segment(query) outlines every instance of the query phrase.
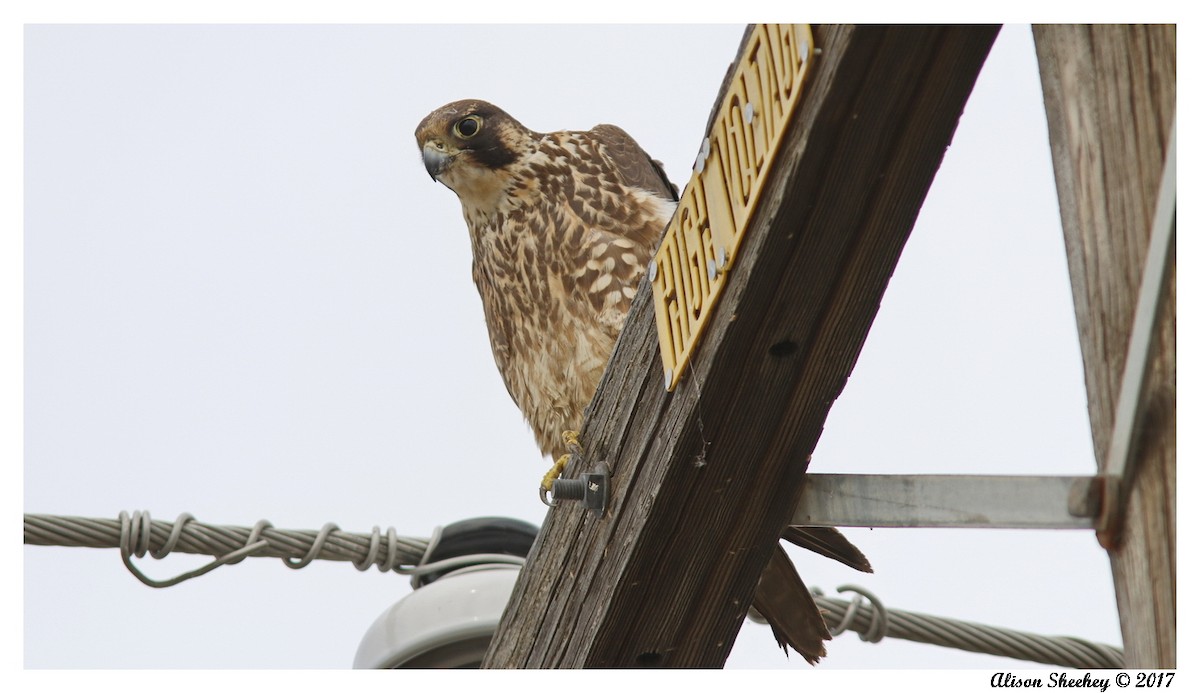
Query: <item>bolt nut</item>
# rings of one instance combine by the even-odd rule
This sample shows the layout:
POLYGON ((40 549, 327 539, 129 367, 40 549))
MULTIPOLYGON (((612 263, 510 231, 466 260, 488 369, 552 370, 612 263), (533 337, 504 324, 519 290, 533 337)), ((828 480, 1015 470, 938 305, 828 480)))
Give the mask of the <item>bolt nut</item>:
POLYGON ((558 479, 554 481, 552 491, 555 503, 567 500, 581 500, 586 508, 597 514, 602 514, 607 504, 609 483, 609 473, 605 470, 581 474, 578 479, 558 479))

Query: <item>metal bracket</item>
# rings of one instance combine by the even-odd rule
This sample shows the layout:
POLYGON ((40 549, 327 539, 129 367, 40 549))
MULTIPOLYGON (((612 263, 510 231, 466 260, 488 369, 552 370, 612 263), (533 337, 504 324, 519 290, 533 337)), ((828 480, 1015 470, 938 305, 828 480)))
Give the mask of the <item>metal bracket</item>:
POLYGON ((1166 151, 1159 191, 1138 297, 1132 324, 1107 457, 1103 462, 1100 471, 1105 487, 1097 525, 1097 537, 1102 546, 1111 550, 1119 543, 1130 488, 1132 484, 1136 452, 1135 444, 1143 416, 1143 398, 1151 356, 1156 334, 1154 329, 1169 268, 1173 266, 1176 231, 1176 127, 1173 121, 1169 143, 1166 151))
POLYGON ((800 526, 841 527, 928 527, 1062 529, 1095 529, 1102 487, 1098 477, 1076 476, 922 475, 864 475, 808 474, 799 504, 790 524, 800 526))

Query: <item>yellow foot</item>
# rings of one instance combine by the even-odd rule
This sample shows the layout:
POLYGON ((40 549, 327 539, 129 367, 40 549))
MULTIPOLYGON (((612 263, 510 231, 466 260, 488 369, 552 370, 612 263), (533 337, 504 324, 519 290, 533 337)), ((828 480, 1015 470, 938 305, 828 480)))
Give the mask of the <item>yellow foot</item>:
POLYGON ((553 482, 560 477, 566 465, 570 459, 570 454, 565 454, 560 457, 543 477, 540 487, 542 491, 547 492, 551 491, 553 482))
POLYGON ((562 439, 569 451, 568 453, 560 456, 548 472, 544 475, 539 488, 545 493, 550 491, 554 481, 560 477, 572 454, 578 454, 582 452, 577 431, 567 430, 562 432, 562 439))

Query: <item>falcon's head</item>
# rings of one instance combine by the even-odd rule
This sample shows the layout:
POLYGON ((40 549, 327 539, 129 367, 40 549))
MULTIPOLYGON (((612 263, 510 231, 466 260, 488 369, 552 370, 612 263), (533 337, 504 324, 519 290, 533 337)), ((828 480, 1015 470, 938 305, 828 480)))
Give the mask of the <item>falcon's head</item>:
POLYGON ((415 133, 418 146, 421 150, 424 164, 431 177, 452 189, 466 202, 482 207, 495 200, 510 178, 509 167, 525 153, 534 150, 537 136, 498 107, 480 100, 463 100, 451 103, 432 112, 421 121, 415 133))

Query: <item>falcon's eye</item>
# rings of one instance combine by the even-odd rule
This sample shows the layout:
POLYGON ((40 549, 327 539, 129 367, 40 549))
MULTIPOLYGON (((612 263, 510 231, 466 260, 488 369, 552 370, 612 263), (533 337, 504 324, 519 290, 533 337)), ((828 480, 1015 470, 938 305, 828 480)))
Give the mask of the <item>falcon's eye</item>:
POLYGON ((463 139, 469 139, 476 135, 481 130, 482 122, 482 118, 477 115, 470 115, 457 122, 453 127, 453 131, 455 135, 463 139))

